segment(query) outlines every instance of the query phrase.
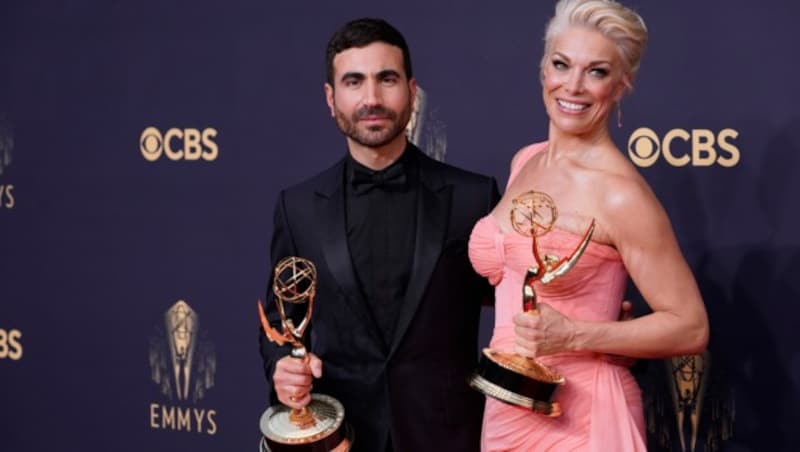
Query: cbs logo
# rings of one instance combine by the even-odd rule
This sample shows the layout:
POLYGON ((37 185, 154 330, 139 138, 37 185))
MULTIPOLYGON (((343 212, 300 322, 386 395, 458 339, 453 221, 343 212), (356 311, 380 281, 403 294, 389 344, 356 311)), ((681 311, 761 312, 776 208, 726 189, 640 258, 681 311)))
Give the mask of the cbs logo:
POLYGON ((0 359, 8 358, 12 360, 17 360, 21 359, 23 352, 23 348, 20 341, 22 334, 19 330, 13 329, 7 331, 4 329, 0 328, 0 359))
POLYGON ((632 133, 628 142, 628 153, 631 160, 639 167, 651 167, 662 154, 665 161, 672 166, 681 167, 690 164, 697 167, 708 167, 716 164, 728 168, 737 165, 740 159, 740 149, 731 142, 739 136, 737 131, 729 128, 723 129, 717 133, 707 129, 693 129, 689 131, 682 129, 670 129, 661 139, 651 128, 641 127, 632 133))
POLYGON ((218 157, 219 149, 217 144, 214 140, 218 132, 213 128, 206 128, 201 131, 193 128, 180 129, 176 128, 170 128, 163 135, 156 127, 147 127, 140 136, 140 150, 145 159, 152 162, 158 160, 163 153, 169 159, 175 161, 183 160, 194 161, 202 159, 208 161, 213 161, 218 157))

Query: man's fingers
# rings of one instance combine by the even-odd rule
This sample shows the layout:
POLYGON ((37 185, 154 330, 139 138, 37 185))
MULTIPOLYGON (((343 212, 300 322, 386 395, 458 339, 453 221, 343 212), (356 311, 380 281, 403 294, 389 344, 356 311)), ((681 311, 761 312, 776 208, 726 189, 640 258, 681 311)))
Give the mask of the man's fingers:
POLYGON ((622 302, 619 316, 619 320, 629 320, 633 319, 632 307, 632 303, 626 300, 622 302))
POLYGON ((289 386, 279 393, 279 400, 284 404, 292 408, 297 409, 305 407, 311 400, 310 393, 310 389, 289 386))
POLYGON ((279 360, 276 365, 276 372, 280 370, 286 373, 304 375, 311 375, 311 371, 306 363, 302 359, 290 357, 287 356, 279 360))
POLYGON ((305 395, 310 392, 313 379, 312 373, 307 364, 300 359, 288 357, 285 357, 278 361, 273 377, 274 386, 279 399, 282 403, 295 408, 299 408, 299 406, 292 406, 301 403, 305 395))
POLYGON ((281 387, 290 386, 307 387, 311 386, 313 381, 313 377, 309 374, 308 375, 302 374, 280 374, 276 373, 274 380, 276 386, 283 386, 281 387))
POLYGON ((273 380, 278 398, 282 403, 294 409, 299 409, 304 407, 310 403, 311 399, 310 393, 312 388, 313 378, 318 378, 322 376, 322 362, 316 355, 309 353, 307 362, 303 359, 293 358, 288 356, 280 359, 276 364, 273 380))
POLYGON ((308 367, 312 375, 316 378, 321 378, 322 376, 323 363, 317 356, 313 354, 309 354, 309 360, 308 367))

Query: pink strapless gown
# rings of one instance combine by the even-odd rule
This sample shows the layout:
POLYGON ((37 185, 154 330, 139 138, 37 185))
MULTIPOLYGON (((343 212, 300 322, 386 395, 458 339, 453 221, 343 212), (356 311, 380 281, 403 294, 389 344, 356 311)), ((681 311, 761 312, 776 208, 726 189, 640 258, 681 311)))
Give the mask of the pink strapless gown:
MULTIPOLYGON (((611 363, 601 355, 590 353, 567 353, 539 358, 541 362, 553 368, 566 377, 566 382, 555 395, 564 413, 558 418, 552 418, 487 397, 482 432, 482 451, 563 451, 622 452, 645 451, 644 424, 640 389, 628 369, 611 363)), ((490 348, 513 352, 514 345, 513 316, 522 310, 522 288, 525 271, 534 261, 531 249, 531 239, 516 233, 503 234, 492 216, 486 216, 475 225, 469 243, 469 256, 475 269, 495 286, 495 325, 490 348)), ((591 242, 575 267, 565 275, 547 285, 535 284, 539 300, 571 318, 586 320, 609 321, 617 319, 627 282, 627 274, 618 253, 613 247, 591 242)), ((582 237, 559 229, 554 229, 539 240, 540 251, 564 257, 573 251, 582 237)), ((508 184, 528 159, 537 152, 547 147, 545 142, 527 147, 512 169, 508 184)))

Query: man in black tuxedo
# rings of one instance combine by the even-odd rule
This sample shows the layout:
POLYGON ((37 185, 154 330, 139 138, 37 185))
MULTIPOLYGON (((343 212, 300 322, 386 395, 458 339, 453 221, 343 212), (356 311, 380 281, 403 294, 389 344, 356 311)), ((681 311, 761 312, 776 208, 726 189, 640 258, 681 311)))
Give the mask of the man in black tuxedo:
MULTIPOLYGON (((347 419, 355 429, 355 451, 479 451, 483 396, 469 388, 466 380, 476 366, 478 325, 481 301, 492 295, 489 284, 472 270, 466 248, 473 225, 492 210, 499 197, 496 180, 434 161, 408 141, 404 132, 410 117, 417 88, 406 43, 401 33, 381 19, 358 19, 347 24, 333 35, 328 45, 326 96, 331 113, 347 141, 348 153, 331 168, 279 194, 275 210, 271 255, 273 265, 286 256, 300 256, 316 263, 318 283, 308 347, 312 353, 308 366, 262 336, 260 340, 265 372, 275 398, 295 409, 310 403, 309 390, 334 396, 344 404, 347 419)), ((274 328, 279 324, 272 293, 264 304, 274 328)))

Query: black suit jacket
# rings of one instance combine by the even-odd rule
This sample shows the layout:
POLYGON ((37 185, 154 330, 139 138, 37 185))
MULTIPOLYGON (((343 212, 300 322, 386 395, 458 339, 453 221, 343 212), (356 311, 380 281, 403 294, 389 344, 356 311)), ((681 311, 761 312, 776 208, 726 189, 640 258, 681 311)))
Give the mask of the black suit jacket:
MULTIPOLYGON (((433 160, 411 145, 406 152, 417 152, 420 163, 420 191, 416 229, 415 249, 409 285, 397 322, 394 340, 388 347, 371 316, 356 279, 345 233, 344 159, 320 174, 280 193, 275 210, 273 239, 271 249, 273 266, 285 256, 298 256, 312 260, 317 266, 318 285, 307 345, 323 361, 323 377, 315 382, 313 391, 333 396, 344 404, 347 419, 355 430, 355 451, 385 451, 390 430, 395 451, 478 451, 484 397, 468 387, 466 380, 476 366, 480 302, 492 292, 486 280, 475 273, 468 259, 467 246, 470 233, 477 220, 489 213, 499 198, 496 181, 492 178, 468 172, 433 160)), ((271 343, 261 334, 261 351, 273 401, 277 401, 272 382, 275 362, 288 352, 271 343)), ((279 324, 271 289, 265 308, 274 327, 279 324)))

